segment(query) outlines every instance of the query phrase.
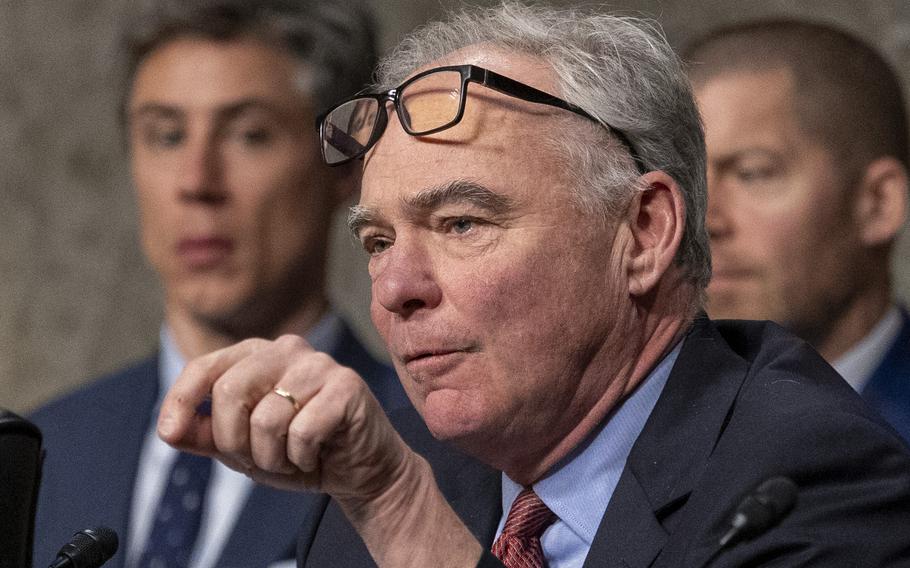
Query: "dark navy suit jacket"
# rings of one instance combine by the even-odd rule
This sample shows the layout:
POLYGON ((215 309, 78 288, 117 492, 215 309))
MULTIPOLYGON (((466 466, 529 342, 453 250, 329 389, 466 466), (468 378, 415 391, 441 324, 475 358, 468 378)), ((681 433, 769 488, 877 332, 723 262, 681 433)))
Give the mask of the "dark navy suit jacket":
MULTIPOLYGON (((810 347, 771 322, 712 322, 702 317, 692 328, 656 405, 631 452, 588 555, 585 568, 701 567, 708 561, 712 567, 796 566, 839 567, 910 566, 910 455, 898 436, 810 347), (737 504, 758 485, 774 476, 787 476, 799 486, 796 506, 781 522, 754 539, 728 548, 712 560, 737 504)), ((413 411, 394 417, 394 423, 410 445, 427 457, 450 504, 483 545, 490 548, 501 513, 500 474, 434 441, 413 411)), ((302 528, 297 564, 308 567, 338 566, 357 567, 375 566, 364 545, 334 502, 322 496, 302 528)), ((479 566, 502 568, 498 561, 487 553, 479 566)))
POLYGON ((897 338, 887 352, 884 359, 862 391, 863 398, 885 418, 910 445, 910 317, 903 307, 901 311, 902 325, 897 338))
MULTIPOLYGON (((101 379, 39 409, 30 418, 42 429, 46 451, 35 531, 34 566, 47 566, 76 531, 101 525, 113 528, 122 539, 126 538, 140 452, 158 396, 158 359, 156 355, 128 369, 101 379)), ((218 567, 254 568, 294 556, 300 522, 316 495, 282 491, 257 485, 251 493, 218 563, 218 567)), ((332 356, 343 365, 353 368, 366 380, 381 403, 388 409, 410 406, 393 369, 375 361, 345 325, 332 356)), ((125 558, 123 542, 120 551, 104 567, 121 568, 125 558)))

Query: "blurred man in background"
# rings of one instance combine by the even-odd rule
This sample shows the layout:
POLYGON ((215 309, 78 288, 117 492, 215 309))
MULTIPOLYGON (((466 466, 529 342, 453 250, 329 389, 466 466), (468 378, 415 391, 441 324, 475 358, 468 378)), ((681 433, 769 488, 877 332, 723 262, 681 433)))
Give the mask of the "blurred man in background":
POLYGON ((780 322, 811 343, 905 438, 910 441, 910 318, 893 300, 889 257, 907 212, 908 125, 899 80, 876 50, 845 33, 820 24, 778 20, 754 22, 718 30, 693 44, 685 53, 706 129, 709 199, 707 223, 715 272, 708 288, 708 313, 715 318, 771 319, 780 322))
POLYGON ((125 33, 126 77, 122 110, 141 219, 142 245, 164 288, 165 313, 158 353, 137 365, 96 382, 37 411, 33 418, 44 432, 47 455, 36 533, 35 564, 45 566, 76 529, 107 524, 121 534, 122 549, 109 566, 261 566, 293 558, 298 524, 312 497, 256 486, 248 478, 206 458, 176 452, 157 438, 154 419, 162 397, 188 360, 246 338, 296 333, 364 376, 376 397, 388 408, 406 403, 393 371, 372 358, 326 301, 326 259, 332 213, 352 196, 359 178, 355 169, 332 170, 322 165, 314 124, 319 109, 361 88, 375 60, 374 30, 367 14, 353 6, 329 2, 205 0, 156 3, 133 20, 125 33))

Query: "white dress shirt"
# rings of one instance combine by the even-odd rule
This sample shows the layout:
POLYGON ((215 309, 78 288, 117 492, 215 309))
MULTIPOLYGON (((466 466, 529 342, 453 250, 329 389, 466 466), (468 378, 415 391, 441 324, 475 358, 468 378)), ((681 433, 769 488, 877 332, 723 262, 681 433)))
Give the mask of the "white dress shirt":
POLYGON ((867 335, 839 358, 831 364, 857 392, 862 392, 868 382, 881 363, 900 332, 901 324, 900 310, 896 305, 892 306, 867 335))

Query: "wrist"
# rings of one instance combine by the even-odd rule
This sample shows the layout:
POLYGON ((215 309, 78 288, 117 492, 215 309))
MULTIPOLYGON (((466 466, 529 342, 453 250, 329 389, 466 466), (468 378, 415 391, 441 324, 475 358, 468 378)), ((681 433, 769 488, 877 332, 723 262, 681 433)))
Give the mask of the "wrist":
POLYGON ((482 554, 482 547, 450 507, 436 484, 432 469, 424 459, 412 451, 408 451, 396 473, 382 492, 367 498, 346 498, 338 500, 342 510, 364 541, 374 559, 380 567, 419 567, 431 566, 474 567, 482 554))

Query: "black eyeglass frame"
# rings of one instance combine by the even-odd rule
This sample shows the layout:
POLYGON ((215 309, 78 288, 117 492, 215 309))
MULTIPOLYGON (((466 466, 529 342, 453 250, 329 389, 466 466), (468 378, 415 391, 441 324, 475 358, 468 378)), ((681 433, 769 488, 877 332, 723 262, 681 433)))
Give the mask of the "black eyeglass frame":
POLYGON ((316 120, 316 125, 319 132, 324 161, 331 166, 341 165, 364 156, 378 141, 388 124, 388 113, 383 111, 387 102, 392 102, 404 131, 413 136, 424 136, 445 130, 454 126, 463 118, 466 103, 468 83, 474 82, 509 96, 534 103, 546 105, 570 111, 609 128, 626 148, 634 162, 639 173, 644 174, 647 170, 642 160, 628 136, 621 130, 599 120, 584 110, 560 98, 503 75, 472 64, 436 67, 422 72, 408 79, 398 86, 384 93, 366 93, 353 96, 338 103, 319 115, 316 120), (438 127, 419 131, 413 130, 400 102, 400 94, 407 86, 428 75, 446 71, 456 71, 460 73, 461 83, 457 113, 450 121, 438 127), (333 111, 346 104, 359 99, 375 99, 379 106, 374 126, 367 143, 363 145, 363 149, 341 161, 330 163, 325 155, 325 120, 333 111))

